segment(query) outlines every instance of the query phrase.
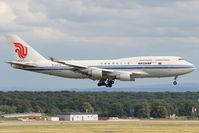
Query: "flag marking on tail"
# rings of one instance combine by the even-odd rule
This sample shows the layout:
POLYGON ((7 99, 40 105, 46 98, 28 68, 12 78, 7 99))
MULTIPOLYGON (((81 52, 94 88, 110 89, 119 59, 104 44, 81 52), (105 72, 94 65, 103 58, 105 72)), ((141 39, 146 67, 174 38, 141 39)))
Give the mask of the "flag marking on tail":
POLYGON ((22 59, 23 59, 27 56, 28 52, 28 48, 25 46, 24 46, 20 43, 12 43, 15 44, 16 49, 15 52, 18 53, 18 57, 22 59))

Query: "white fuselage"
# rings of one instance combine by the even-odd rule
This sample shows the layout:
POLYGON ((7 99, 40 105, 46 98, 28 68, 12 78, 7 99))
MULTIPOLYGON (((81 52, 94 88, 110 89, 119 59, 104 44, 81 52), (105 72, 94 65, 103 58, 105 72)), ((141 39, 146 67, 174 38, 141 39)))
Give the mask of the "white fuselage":
POLYGON ((68 78, 88 78, 94 80, 99 80, 97 85, 100 86, 112 87, 115 80, 126 81, 135 81, 136 78, 149 78, 170 77, 174 77, 175 82, 174 80, 173 84, 175 85, 177 84, 176 79, 179 75, 182 75, 193 71, 196 69, 194 65, 184 60, 180 57, 172 56, 159 56, 139 57, 123 58, 119 59, 107 60, 71 60, 65 61, 57 60, 50 56, 50 61, 45 58, 34 49, 31 46, 16 35, 11 34, 6 36, 7 40, 13 54, 16 60, 17 61, 6 62, 12 66, 12 67, 24 70, 42 73, 57 76, 68 78))
MULTIPOLYGON (((156 56, 152 57, 138 57, 126 58, 111 60, 69 60, 64 62, 75 64, 78 64, 87 66, 91 68, 93 67, 98 68, 112 70, 117 70, 117 74, 119 72, 123 73, 124 72, 133 72, 140 71, 148 73, 146 74, 134 75, 134 78, 153 78, 166 77, 170 77, 182 75, 191 72, 195 70, 195 66, 192 64, 184 60, 180 57, 170 56, 156 56)), ((68 78, 89 78, 89 76, 75 71, 73 67, 71 67, 54 62, 50 60, 47 61, 34 63, 39 67, 30 68, 26 68, 23 70, 27 70, 46 74, 58 76, 68 78)), ((13 67, 15 67, 14 64, 13 67)))

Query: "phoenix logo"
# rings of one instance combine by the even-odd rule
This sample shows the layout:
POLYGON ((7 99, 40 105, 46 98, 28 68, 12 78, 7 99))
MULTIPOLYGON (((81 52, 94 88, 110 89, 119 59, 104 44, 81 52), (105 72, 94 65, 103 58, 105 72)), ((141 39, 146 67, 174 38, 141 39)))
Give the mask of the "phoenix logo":
POLYGON ((15 50, 16 53, 18 53, 18 57, 22 59, 23 59, 27 56, 28 52, 28 48, 25 46, 24 46, 20 43, 12 43, 15 44, 16 49, 15 50))

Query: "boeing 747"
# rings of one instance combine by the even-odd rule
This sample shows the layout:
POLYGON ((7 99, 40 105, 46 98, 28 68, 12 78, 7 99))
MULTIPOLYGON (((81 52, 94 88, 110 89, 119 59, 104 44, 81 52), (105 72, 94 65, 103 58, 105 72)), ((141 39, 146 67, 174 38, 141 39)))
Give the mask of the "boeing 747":
POLYGON ((35 72, 67 78, 83 79, 87 78, 93 80, 99 80, 97 85, 100 86, 112 87, 115 80, 126 81, 135 81, 136 78, 153 78, 170 77, 174 77, 174 82, 172 83, 176 86, 177 82, 176 80, 178 76, 186 74, 193 71, 197 68, 192 64, 180 57, 174 56, 154 56, 122 58, 119 59, 105 60, 58 60, 54 58, 50 57, 50 59, 45 58, 36 51, 24 41, 16 35, 6 35, 6 37, 16 60, 17 61, 6 62, 14 68, 35 72))

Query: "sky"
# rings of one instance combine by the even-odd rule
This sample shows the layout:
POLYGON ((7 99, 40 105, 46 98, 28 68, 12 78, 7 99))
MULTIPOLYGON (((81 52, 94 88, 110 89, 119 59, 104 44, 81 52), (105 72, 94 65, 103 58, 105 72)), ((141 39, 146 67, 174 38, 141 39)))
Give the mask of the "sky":
MULTIPOLYGON (((51 89, 56 88, 90 88, 97 87, 97 81, 87 80, 67 79, 14 69, 4 62, 15 60, 4 36, 6 34, 16 34, 19 36, 45 57, 51 56, 61 60, 74 59, 80 60, 89 59, 112 59, 139 56, 180 56, 192 63, 197 67, 199 66, 199 7, 199 0, 161 0, 163 1, 152 0, 67 0, 0 0, 0 63, 1 67, 0 72, 0 87, 47 88, 51 89)), ((164 78, 160 79, 136 79, 136 82, 121 82, 117 81, 114 87, 131 87, 141 85, 172 84, 174 78, 164 78)), ((178 78, 179 84, 190 83, 199 83, 198 70, 178 78)))

